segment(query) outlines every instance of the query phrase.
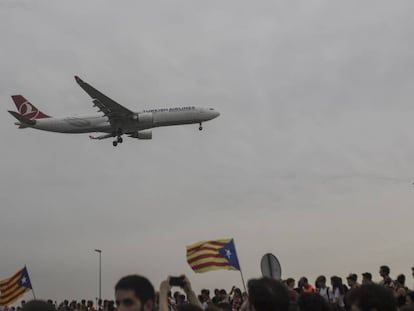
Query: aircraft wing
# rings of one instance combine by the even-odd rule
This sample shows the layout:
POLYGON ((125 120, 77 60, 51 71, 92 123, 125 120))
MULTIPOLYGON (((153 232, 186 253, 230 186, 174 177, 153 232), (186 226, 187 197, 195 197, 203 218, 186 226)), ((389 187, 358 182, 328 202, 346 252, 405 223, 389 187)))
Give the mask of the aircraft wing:
POLYGON ((98 107, 99 111, 103 112, 108 118, 111 123, 118 122, 127 117, 129 117, 134 114, 134 112, 126 108, 100 92, 77 76, 75 76, 75 80, 79 85, 92 99, 94 106, 98 107))

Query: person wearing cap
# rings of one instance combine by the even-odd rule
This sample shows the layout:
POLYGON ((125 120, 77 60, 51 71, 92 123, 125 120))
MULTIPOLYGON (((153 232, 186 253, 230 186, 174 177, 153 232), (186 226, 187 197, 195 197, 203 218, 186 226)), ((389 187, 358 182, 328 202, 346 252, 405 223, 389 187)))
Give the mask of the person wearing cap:
POLYGON ((350 289, 353 289, 359 287, 360 285, 357 281, 357 274, 351 273, 347 278, 347 283, 350 289))
POLYGON ((373 284, 372 278, 372 274, 368 272, 364 272, 366 273, 362 273, 362 284, 365 285, 369 284, 373 284))

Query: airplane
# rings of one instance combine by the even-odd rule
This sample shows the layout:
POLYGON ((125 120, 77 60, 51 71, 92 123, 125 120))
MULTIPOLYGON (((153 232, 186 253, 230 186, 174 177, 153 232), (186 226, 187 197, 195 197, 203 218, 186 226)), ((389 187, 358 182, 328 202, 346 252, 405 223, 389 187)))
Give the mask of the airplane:
POLYGON ((200 108, 192 106, 173 108, 167 108, 144 110, 140 112, 134 112, 114 101, 87 83, 77 76, 74 78, 79 85, 92 99, 93 104, 103 115, 76 117, 54 118, 42 112, 21 95, 15 95, 11 96, 19 112, 9 111, 19 122, 14 123, 21 128, 32 128, 46 131, 64 133, 87 133, 100 132, 105 134, 98 136, 88 136, 92 139, 99 140, 115 137, 117 138, 112 142, 114 147, 123 142, 122 134, 134 138, 147 140, 152 139, 152 128, 167 126, 189 124, 199 124, 199 130, 203 130, 202 123, 213 119, 219 116, 219 112, 212 108, 200 108))

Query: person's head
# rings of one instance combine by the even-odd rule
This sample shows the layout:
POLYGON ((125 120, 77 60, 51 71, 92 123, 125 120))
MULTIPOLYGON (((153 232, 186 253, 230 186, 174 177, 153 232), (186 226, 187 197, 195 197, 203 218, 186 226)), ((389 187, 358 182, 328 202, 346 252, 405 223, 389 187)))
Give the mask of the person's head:
POLYGON ((150 281, 146 278, 142 276, 136 275, 129 275, 121 278, 115 286, 115 298, 117 306, 117 311, 152 311, 154 307, 155 297, 155 293, 154 288, 150 281))
POLYGON ((56 311, 56 309, 54 306, 54 305, 42 300, 32 300, 28 302, 23 304, 22 311, 56 311))
POLYGON ((295 279, 291 278, 287 278, 289 279, 285 279, 287 280, 285 281, 287 286, 289 289, 293 289, 295 286, 295 279))
POLYGON ((176 304, 178 305, 186 303, 186 296, 182 294, 179 294, 177 297, 177 299, 176 304))
POLYGON ((331 284, 334 289, 339 288, 340 290, 343 285, 342 280, 343 279, 337 276, 332 276, 330 280, 331 280, 331 284))
POLYGON ((348 286, 353 287, 357 284, 357 275, 353 273, 352 273, 348 275, 347 280, 348 286))
POLYGON ((298 287, 300 288, 307 287, 309 286, 308 279, 305 277, 301 277, 298 282, 298 287))
POLYGON ((265 277, 258 279, 252 279, 248 281, 248 290, 250 309, 252 311, 288 311, 289 307, 289 293, 286 287, 280 282, 270 278, 265 277))
POLYGON ((366 285, 363 285, 351 291, 350 292, 347 298, 348 303, 352 306, 351 310, 354 311, 397 311, 397 303, 392 291, 386 288, 376 284, 370 284, 366 285))
POLYGON ((404 274, 401 274, 397 276, 396 280, 398 284, 398 285, 403 286, 405 285, 405 281, 406 279, 404 274))
POLYGON ((214 288, 214 294, 215 296, 219 296, 220 291, 219 290, 217 287, 215 290, 214 288))
POLYGON ((234 296, 238 296, 238 297, 242 298, 242 293, 240 289, 241 288, 235 288, 234 291, 234 296))
POLYGON ((325 300, 320 294, 316 293, 304 293, 299 296, 298 303, 299 309, 302 311, 329 311, 330 307, 329 306, 325 300))
POLYGON ((201 292, 201 296, 202 294, 203 298, 209 298, 210 294, 210 293, 208 289, 202 289, 201 292))
POLYGON ((326 286, 326 277, 323 275, 321 275, 317 277, 315 282, 315 286, 318 288, 325 288, 326 286))
POLYGON ((221 299, 225 299, 227 297, 227 293, 225 289, 221 289, 219 292, 219 295, 221 299))
POLYGON ((368 272, 364 272, 366 273, 362 273, 362 284, 371 284, 372 282, 372 274, 368 272))
POLYGON ((388 277, 390 273, 390 268, 386 265, 382 265, 379 270, 379 273, 381 277, 388 277))

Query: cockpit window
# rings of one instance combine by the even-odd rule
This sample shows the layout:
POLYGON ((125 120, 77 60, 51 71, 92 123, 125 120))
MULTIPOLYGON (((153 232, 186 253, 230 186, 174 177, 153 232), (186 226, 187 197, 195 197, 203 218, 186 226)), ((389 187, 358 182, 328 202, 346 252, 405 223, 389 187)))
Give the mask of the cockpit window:
POLYGON ((213 111, 214 109, 213 108, 209 108, 209 110, 213 111))

